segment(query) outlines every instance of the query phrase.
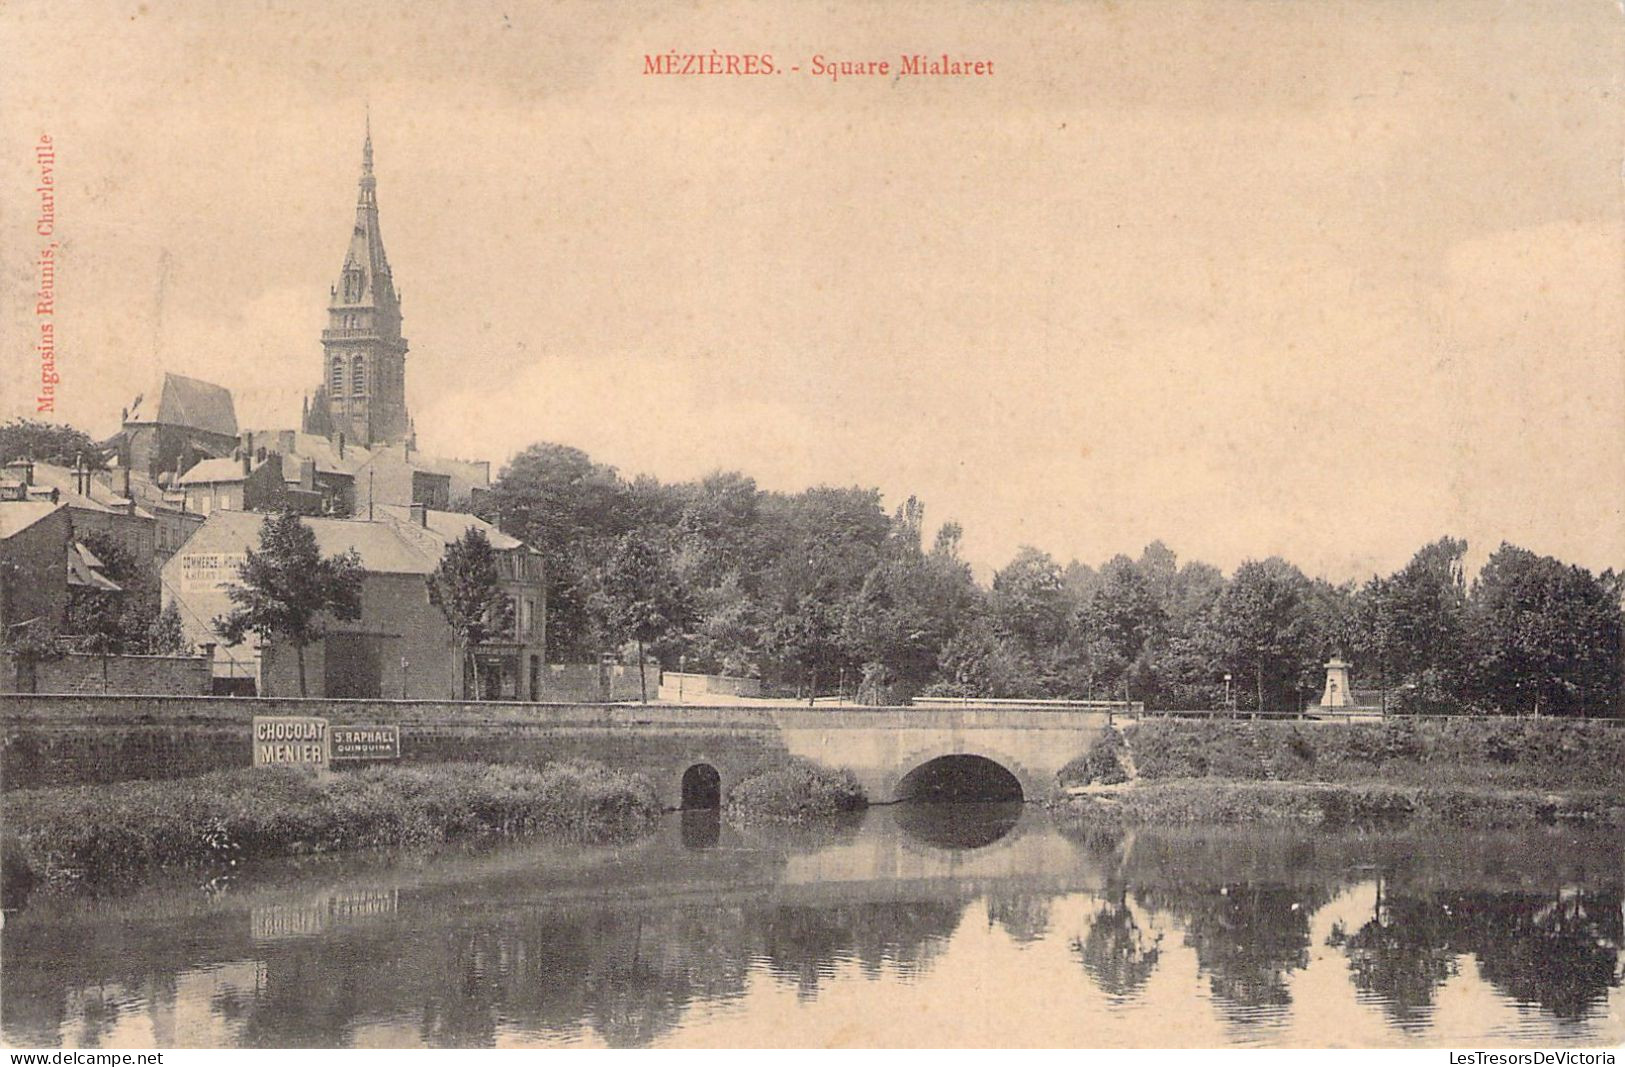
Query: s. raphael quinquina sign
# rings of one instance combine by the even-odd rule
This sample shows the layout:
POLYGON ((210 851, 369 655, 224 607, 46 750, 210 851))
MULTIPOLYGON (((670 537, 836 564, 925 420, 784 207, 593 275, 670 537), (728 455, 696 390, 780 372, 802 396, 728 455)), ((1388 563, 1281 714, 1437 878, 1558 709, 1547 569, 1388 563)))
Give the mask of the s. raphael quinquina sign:
POLYGON ((332 760, 387 760, 400 758, 400 731, 398 725, 377 725, 373 726, 335 726, 330 730, 331 744, 330 752, 332 760))

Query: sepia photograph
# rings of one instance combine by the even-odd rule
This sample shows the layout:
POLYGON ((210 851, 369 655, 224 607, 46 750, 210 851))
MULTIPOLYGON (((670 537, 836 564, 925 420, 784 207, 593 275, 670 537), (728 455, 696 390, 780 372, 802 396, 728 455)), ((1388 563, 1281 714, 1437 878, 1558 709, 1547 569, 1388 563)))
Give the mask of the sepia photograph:
POLYGON ((314 1049, 334 1063, 377 1049, 1099 1049, 1120 1064, 1142 1049, 1422 1050, 1434 1062, 1613 1065, 1625 1040, 1625 14, 1621 0, 680 0, 242 0, 0 0, 0 1041, 16 1063, 203 1064, 183 1050, 314 1049))

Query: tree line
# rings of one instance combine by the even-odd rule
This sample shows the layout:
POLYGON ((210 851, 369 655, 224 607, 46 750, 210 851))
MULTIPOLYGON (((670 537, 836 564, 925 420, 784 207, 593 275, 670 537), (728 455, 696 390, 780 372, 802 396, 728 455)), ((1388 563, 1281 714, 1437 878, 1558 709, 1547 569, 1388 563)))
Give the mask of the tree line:
POLYGON ((1427 713, 1617 714, 1621 699, 1622 578, 1611 569, 1601 575, 1510 545, 1502 545, 1470 584, 1463 573, 1467 543, 1446 536, 1424 547, 1397 573, 1334 586, 1277 557, 1243 562, 1230 576, 1203 561, 1181 561, 1161 540, 1095 567, 1025 547, 983 587, 960 555, 961 526, 945 521, 927 539, 923 504, 912 497, 888 515, 878 489, 817 487, 794 493, 763 491, 744 473, 718 472, 696 481, 666 484, 645 475, 629 480, 575 448, 538 443, 514 457, 477 507, 483 517, 542 551, 546 565, 550 659, 582 659, 635 643, 671 668, 759 677, 780 692, 847 692, 859 699, 895 701, 918 695, 1129 699, 1154 707, 1294 710, 1319 698, 1327 658, 1339 654, 1354 662, 1356 686, 1380 690, 1391 711, 1427 713))

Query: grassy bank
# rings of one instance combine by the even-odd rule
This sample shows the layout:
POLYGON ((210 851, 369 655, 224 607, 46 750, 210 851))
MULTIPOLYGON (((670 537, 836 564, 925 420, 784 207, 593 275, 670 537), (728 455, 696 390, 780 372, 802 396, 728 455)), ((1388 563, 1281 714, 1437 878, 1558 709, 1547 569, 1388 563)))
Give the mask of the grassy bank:
POLYGON ((1119 742, 1103 737, 1089 757, 1075 760, 1063 771, 1057 805, 1064 818, 1132 824, 1242 823, 1273 820, 1332 825, 1405 821, 1483 827, 1543 824, 1625 825, 1625 730, 1594 722, 1542 719, 1398 720, 1369 724, 1152 719, 1126 727, 1119 742), (1132 765, 1135 780, 1119 789, 1098 789, 1120 779, 1116 769, 1132 765), (1068 786, 1093 786, 1085 796, 1067 796, 1068 786))
POLYGON ((1529 790, 1443 786, 1434 787, 1375 782, 1359 783, 1235 781, 1209 778, 1143 782, 1122 790, 1066 798, 1056 806, 1062 820, 1132 825, 1238 824, 1275 821, 1328 826, 1384 825, 1410 821, 1460 827, 1501 828, 1536 825, 1625 826, 1625 798, 1610 791, 1590 789, 1550 793, 1529 790))
POLYGON ((789 757, 761 766, 742 776, 727 794, 726 809, 730 817, 744 821, 763 820, 798 823, 857 810, 867 806, 867 796, 851 771, 830 769, 801 758, 789 757))
POLYGON ((583 841, 613 840, 636 834, 652 824, 661 809, 649 782, 587 762, 566 762, 535 769, 511 765, 443 764, 377 768, 319 778, 293 768, 240 769, 192 778, 12 792, 4 795, 4 838, 0 842, 7 900, 36 886, 90 886, 139 877, 164 868, 214 865, 228 867, 243 860, 385 846, 419 846, 482 834, 521 835, 542 834, 583 841))
POLYGON ((1300 722, 1148 719, 1123 730, 1139 777, 1150 780, 1198 778, 1339 782, 1380 781, 1421 785, 1496 785, 1510 788, 1553 789, 1598 787, 1625 790, 1625 729, 1578 719, 1462 719, 1438 720, 1392 719, 1382 723, 1356 724, 1300 722))

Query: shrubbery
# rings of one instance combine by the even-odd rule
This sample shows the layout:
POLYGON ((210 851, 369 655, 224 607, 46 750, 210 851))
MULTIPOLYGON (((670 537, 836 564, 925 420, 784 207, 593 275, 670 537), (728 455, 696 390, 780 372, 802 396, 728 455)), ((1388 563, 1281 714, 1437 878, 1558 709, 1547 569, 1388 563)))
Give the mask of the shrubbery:
POLYGON ((798 822, 861 809, 868 803, 864 791, 850 769, 832 770, 802 758, 787 757, 754 769, 738 780, 728 792, 726 806, 731 816, 747 819, 761 818, 789 822, 798 822))
POLYGON ((242 769, 191 778, 12 792, 5 795, 5 868, 8 885, 96 883, 170 867, 371 847, 423 845, 474 834, 543 834, 593 842, 624 837, 649 827, 661 810, 652 785, 642 777, 622 774, 588 762, 562 762, 536 769, 514 765, 442 764, 377 768, 319 778, 294 768, 242 769))
POLYGON ((1125 744, 1121 735, 1114 727, 1109 726, 1102 729, 1088 752, 1068 762, 1058 773, 1058 779, 1062 787, 1096 784, 1105 785, 1120 784, 1129 780, 1128 770, 1124 764, 1125 744))

